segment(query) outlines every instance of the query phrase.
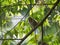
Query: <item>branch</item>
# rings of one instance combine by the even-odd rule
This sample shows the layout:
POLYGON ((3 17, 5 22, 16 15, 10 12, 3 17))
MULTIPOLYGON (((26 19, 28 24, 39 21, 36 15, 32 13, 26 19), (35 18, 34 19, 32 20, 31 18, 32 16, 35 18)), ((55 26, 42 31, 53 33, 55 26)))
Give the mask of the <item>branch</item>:
MULTIPOLYGON (((15 4, 13 4, 11 5, 1 6, 2 9, 8 7, 18 6, 23 5, 31 5, 29 4, 17 4, 19 5, 15 4)), ((30 4, 33 5, 54 5, 54 3, 50 4, 43 3, 45 4, 30 4)))
POLYGON ((35 31, 35 29, 39 27, 47 18, 52 12, 54 9, 58 4, 60 0, 57 0, 53 7, 52 8, 43 19, 38 25, 37 23, 37 26, 28 33, 17 45, 21 45, 24 40, 34 31, 35 31))
POLYGON ((1 40, 23 40, 21 39, 0 39, 1 40))

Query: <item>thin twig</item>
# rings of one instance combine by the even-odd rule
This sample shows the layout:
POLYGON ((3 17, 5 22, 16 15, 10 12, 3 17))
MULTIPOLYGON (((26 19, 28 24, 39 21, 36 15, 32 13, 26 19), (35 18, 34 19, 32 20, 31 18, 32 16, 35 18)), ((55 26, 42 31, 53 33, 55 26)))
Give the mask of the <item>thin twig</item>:
POLYGON ((43 45, 43 32, 44 34, 43 26, 43 22, 41 25, 42 34, 40 35, 42 36, 41 39, 42 37, 41 44, 43 45))
POLYGON ((1 40, 23 40, 21 39, 0 39, 1 40))
MULTIPOLYGON (((11 5, 1 6, 1 8, 11 7, 15 6, 24 5, 31 5, 29 4, 17 4, 19 5, 15 4, 13 5, 11 5)), ((47 3, 43 4, 30 4, 33 5, 54 5, 54 3, 50 4, 45 4, 47 3)))

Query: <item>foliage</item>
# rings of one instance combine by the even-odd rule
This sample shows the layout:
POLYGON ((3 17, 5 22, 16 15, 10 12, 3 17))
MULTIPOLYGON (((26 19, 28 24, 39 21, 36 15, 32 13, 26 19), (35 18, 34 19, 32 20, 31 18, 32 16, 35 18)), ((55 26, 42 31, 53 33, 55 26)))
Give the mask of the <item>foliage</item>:
MULTIPOLYGON (((31 27, 28 22, 28 17, 31 17, 37 21, 38 23, 42 21, 41 20, 45 17, 48 12, 52 7, 53 5, 57 0, 45 0, 44 4, 45 2, 47 5, 40 4, 36 4, 35 1, 36 0, 0 0, 0 29, 1 37, 3 33, 3 37, 1 38, 8 39, 22 39, 25 35, 29 33, 32 28, 31 27), (13 17, 17 17, 18 16, 19 17, 18 20, 19 20, 17 24, 15 25, 13 25, 14 23, 11 21, 14 20, 16 19, 17 20, 17 18, 13 18, 13 17), (19 18, 21 17, 22 15, 22 18, 19 18)), ((60 30, 60 2, 57 7, 56 5, 56 7, 51 14, 46 20, 43 25, 44 27, 44 41, 48 43, 50 45, 59 45, 60 43, 60 38, 59 40, 60 34, 59 35, 60 31, 59 28, 60 30)), ((37 45, 39 40, 40 41, 41 41, 40 37, 41 39, 41 27, 36 28, 38 29, 37 34, 34 33, 34 32, 21 44, 24 45, 37 45)), ((2 43, 2 45, 16 45, 19 41, 18 42, 15 40, 3 40, 2 43)), ((15 24, 16 22, 17 22, 16 20, 15 24)))

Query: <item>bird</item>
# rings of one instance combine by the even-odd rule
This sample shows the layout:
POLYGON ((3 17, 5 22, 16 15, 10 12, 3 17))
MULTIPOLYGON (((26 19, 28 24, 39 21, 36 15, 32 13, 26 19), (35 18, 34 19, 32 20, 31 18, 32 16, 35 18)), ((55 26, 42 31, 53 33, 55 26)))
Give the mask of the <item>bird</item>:
POLYGON ((33 29, 38 23, 36 20, 31 17, 28 18, 29 24, 30 24, 33 29))
MULTIPOLYGON (((31 17, 29 17, 28 20, 30 25, 32 29, 35 28, 35 27, 38 23, 36 20, 31 17)), ((34 32, 35 36, 35 40, 37 44, 37 37, 36 36, 38 32, 38 30, 37 28, 34 32)))

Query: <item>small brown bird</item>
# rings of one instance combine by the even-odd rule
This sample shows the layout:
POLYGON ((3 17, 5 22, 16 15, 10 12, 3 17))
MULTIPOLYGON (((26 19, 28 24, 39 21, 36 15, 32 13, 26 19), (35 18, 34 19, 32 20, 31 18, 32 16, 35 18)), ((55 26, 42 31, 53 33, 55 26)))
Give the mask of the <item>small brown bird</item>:
POLYGON ((29 17, 28 20, 32 28, 33 28, 38 24, 37 21, 36 21, 31 17, 29 17))

